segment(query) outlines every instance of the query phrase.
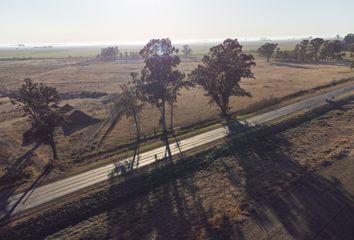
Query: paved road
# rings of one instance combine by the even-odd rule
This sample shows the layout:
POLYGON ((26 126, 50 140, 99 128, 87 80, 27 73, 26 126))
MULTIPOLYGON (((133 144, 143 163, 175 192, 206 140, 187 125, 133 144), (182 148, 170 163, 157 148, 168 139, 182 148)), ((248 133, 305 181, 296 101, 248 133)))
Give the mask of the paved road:
MULTIPOLYGON (((127 159, 92 170, 61 180, 45 185, 37 187, 35 189, 25 193, 20 193, 10 197, 7 202, 6 210, 2 209, 0 213, 0 218, 7 213, 13 215, 40 205, 63 196, 104 181, 112 177, 122 174, 125 168, 132 161, 132 157, 127 159)), ((294 112, 308 108, 311 108, 323 102, 325 98, 337 97, 346 93, 354 93, 354 84, 337 90, 314 97, 268 112, 248 119, 239 124, 235 129, 245 129, 251 126, 259 125, 294 112)), ((178 142, 181 151, 186 151, 203 145, 225 137, 233 132, 234 128, 226 127, 222 127, 178 142)), ((139 165, 133 168, 141 167, 152 163, 164 157, 165 151, 165 147, 161 147, 141 154, 139 158, 139 165)), ((180 151, 177 145, 173 142, 171 149, 173 155, 178 155, 180 151)))

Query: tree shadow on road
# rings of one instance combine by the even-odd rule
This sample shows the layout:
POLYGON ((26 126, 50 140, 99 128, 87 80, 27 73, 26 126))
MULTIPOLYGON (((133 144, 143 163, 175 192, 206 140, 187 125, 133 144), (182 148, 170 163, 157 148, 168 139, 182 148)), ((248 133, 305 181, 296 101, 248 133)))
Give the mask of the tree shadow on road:
POLYGON ((46 177, 50 174, 53 169, 51 166, 47 166, 41 175, 39 175, 36 179, 25 191, 21 192, 22 195, 16 201, 10 208, 8 207, 11 202, 11 196, 12 198, 15 190, 16 190, 15 186, 8 191, 3 191, 0 196, 0 207, 1 205, 0 212, 0 226, 9 219, 16 208, 19 204, 24 204, 31 196, 35 189, 39 187, 46 177))
MULTIPOLYGON (((11 210, 7 209, 9 202, 8 202, 10 198, 14 193, 20 184, 24 182, 26 178, 30 178, 23 173, 23 169, 31 163, 30 161, 33 156, 35 152, 41 145, 43 141, 33 141, 32 144, 34 144, 30 150, 29 150, 21 156, 16 159, 12 164, 8 166, 4 175, 0 176, 0 207, 0 221, 2 221, 2 218, 8 218, 11 213, 13 209, 11 210)), ((37 180, 41 178, 43 174, 41 174, 38 178, 32 185, 29 189, 37 182, 37 180)), ((24 145, 29 145, 29 143, 24 143, 24 145)))

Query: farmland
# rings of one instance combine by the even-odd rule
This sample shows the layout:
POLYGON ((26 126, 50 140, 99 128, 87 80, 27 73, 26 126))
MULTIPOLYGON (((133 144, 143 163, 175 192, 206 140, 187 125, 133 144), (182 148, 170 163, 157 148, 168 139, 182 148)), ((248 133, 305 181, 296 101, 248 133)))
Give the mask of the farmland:
POLYGON ((328 105, 318 110, 307 113, 295 119, 283 119, 283 123, 275 127, 266 128, 254 134, 235 139, 230 138, 217 147, 185 160, 185 162, 162 171, 157 171, 150 175, 128 181, 121 185, 112 183, 85 197, 51 210, 48 214, 39 215, 20 228, 15 228, 7 232, 7 236, 15 238, 17 234, 22 236, 55 239, 109 239, 119 236, 125 239, 150 239, 181 238, 192 239, 258 239, 262 237, 288 239, 329 238, 348 239, 354 233, 350 221, 354 215, 352 204, 353 186, 353 176, 351 172, 353 168, 353 97, 343 100, 337 108, 328 105), (63 214, 71 214, 66 220, 55 218, 63 214))
POLYGON ((122 239, 127 240, 298 240, 353 240, 354 232, 354 49, 353 15, 354 1, 342 0, 321 2, 300 0, 296 1, 228 1, 186 1, 142 1, 82 0, 40 1, 2 0, 0 13, 0 154, 0 240, 122 239))
MULTIPOLYGON (((0 93, 16 89, 22 82, 24 78, 29 77, 36 81, 40 81, 57 88, 59 92, 69 97, 64 98, 62 105, 68 104, 78 111, 73 118, 73 126, 69 126, 69 130, 57 130, 56 137, 59 154, 65 170, 73 164, 80 164, 79 158, 88 155, 99 155, 105 152, 113 151, 120 146, 130 142, 135 138, 132 129, 132 121, 123 117, 115 124, 112 124, 112 112, 109 104, 105 104, 105 100, 110 94, 120 91, 120 85, 131 80, 130 73, 140 71, 143 65, 141 61, 123 62, 98 62, 91 59, 73 58, 53 59, 34 59, 23 61, 0 61, 0 93), (97 97, 84 97, 91 92, 102 93, 107 96, 97 97), (86 93, 77 98, 78 93, 86 93)), ((241 86, 252 93, 252 98, 231 98, 230 104, 232 112, 236 112, 258 103, 267 100, 278 98, 303 90, 310 89, 340 80, 354 77, 354 73, 348 67, 337 64, 320 64, 268 63, 262 58, 256 58, 257 65, 253 68, 256 79, 241 80, 241 86)), ((32 145, 22 145, 22 133, 29 129, 29 124, 20 112, 14 108, 7 98, 0 98, 0 147, 0 158, 7 161, 1 163, 4 168, 30 149, 32 145)), ((184 90, 177 100, 177 106, 175 110, 175 127, 182 127, 191 126, 219 118, 219 113, 216 107, 208 104, 208 99, 200 88, 195 88, 188 91, 184 90)), ((159 119, 157 110, 146 104, 141 118, 143 137, 149 137, 159 132, 159 119)), ((45 145, 39 147, 32 159, 33 164, 28 167, 29 176, 37 176, 50 158, 50 147, 45 145)), ((183 60, 179 67, 182 72, 188 73, 200 63, 197 61, 183 60)), ((89 161, 88 157, 85 161, 89 161)))
MULTIPOLYGON (((96 57, 97 54, 104 45, 102 46, 82 46, 78 47, 72 46, 58 46, 36 47, 14 47, 0 48, 0 60, 13 59, 11 60, 22 59, 50 59, 57 58, 55 59, 70 58, 89 58, 96 57)), ((202 44, 198 43, 190 44, 193 49, 193 54, 195 57, 199 57, 206 53, 211 46, 215 45, 215 42, 207 42, 202 44)), ((243 42, 241 41, 244 47, 244 51, 253 51, 262 45, 262 41, 251 41, 243 42)), ((300 40, 282 40, 278 42, 280 48, 286 50, 292 49, 300 40)), ((120 51, 123 52, 139 51, 143 45, 139 45, 123 45, 119 47, 120 51)), ((176 47, 181 48, 182 44, 177 44, 176 47)))

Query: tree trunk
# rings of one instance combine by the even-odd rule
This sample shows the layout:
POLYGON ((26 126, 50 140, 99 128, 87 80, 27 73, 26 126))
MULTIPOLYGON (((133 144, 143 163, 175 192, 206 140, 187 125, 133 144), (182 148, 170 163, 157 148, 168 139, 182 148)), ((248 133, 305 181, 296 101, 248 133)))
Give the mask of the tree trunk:
POLYGON ((227 110, 223 109, 222 110, 221 114, 223 118, 230 116, 229 115, 227 110))
POLYGON ((170 115, 170 130, 173 131, 173 116, 174 104, 172 101, 171 106, 170 112, 171 110, 170 115))
POLYGON ((171 161, 172 157, 171 151, 170 149, 168 137, 168 133, 166 125, 166 114, 165 105, 165 101, 163 98, 162 105, 162 120, 163 136, 163 140, 165 143, 166 149, 168 156, 167 156, 171 161))
POLYGON ((229 103, 228 98, 223 97, 223 101, 221 107, 221 111, 222 117, 227 117, 229 116, 228 109, 228 105, 229 103))
POLYGON ((140 143, 141 138, 140 125, 137 114, 134 110, 133 118, 134 116, 134 120, 136 127, 136 131, 137 129, 136 135, 137 143, 140 143))
POLYGON ((140 143, 141 137, 140 124, 136 111, 134 110, 133 116, 136 127, 136 144, 133 158, 131 166, 131 168, 132 170, 134 166, 135 158, 137 161, 137 166, 139 162, 139 155, 140 143))
POLYGON ((51 147, 52 151, 53 157, 54 160, 58 160, 58 158, 56 146, 54 139, 53 133, 50 133, 49 138, 49 143, 51 147))

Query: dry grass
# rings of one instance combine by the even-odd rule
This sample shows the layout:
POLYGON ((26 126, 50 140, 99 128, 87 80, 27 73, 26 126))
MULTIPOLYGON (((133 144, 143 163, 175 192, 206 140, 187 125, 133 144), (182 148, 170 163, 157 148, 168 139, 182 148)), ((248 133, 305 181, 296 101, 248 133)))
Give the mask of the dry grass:
MULTIPOLYGON (((50 60, 0 61, 0 89, 16 89, 25 77, 30 77, 35 80, 42 81, 57 88, 62 92, 94 91, 111 93, 119 90, 119 85, 123 82, 130 80, 130 72, 139 71, 143 63, 118 64, 114 63, 92 63, 76 59, 55 59, 50 60)), ((233 98, 230 103, 233 112, 247 107, 255 103, 274 97, 281 97, 302 90, 329 83, 335 80, 354 76, 348 67, 332 65, 310 64, 291 64, 283 65, 266 63, 263 59, 256 58, 257 65, 254 69, 256 80, 242 80, 242 86, 252 93, 253 98, 233 98)), ((60 157, 66 162, 83 154, 96 153, 109 150, 132 140, 135 136, 128 131, 132 123, 129 119, 123 118, 111 131, 107 133, 111 120, 110 110, 102 104, 101 99, 73 99, 63 101, 63 104, 68 103, 93 117, 101 119, 100 123, 88 127, 69 136, 64 136, 60 130, 56 137, 60 157)), ((1 98, 0 111, 0 131, 1 135, 0 156, 11 162, 31 147, 21 146, 22 133, 30 126, 21 115, 5 98, 1 98)), ((174 121, 176 126, 186 126, 195 124, 199 122, 217 118, 219 114, 217 107, 208 105, 208 100, 201 89, 197 88, 189 91, 183 91, 178 100, 174 121)), ((144 135, 151 135, 159 129, 158 123, 159 117, 157 111, 148 105, 141 118, 144 135)), ((39 167, 43 165, 51 156, 49 146, 42 146, 36 152, 33 161, 40 162, 39 167)), ((180 68, 187 73, 196 66, 198 62, 183 62, 180 68)))
MULTIPOLYGON (((69 226, 61 231, 53 234, 52 239, 103 239, 107 238, 138 239, 233 239, 229 236, 239 236, 238 228, 244 221, 248 219, 253 210, 269 204, 281 193, 292 186, 301 178, 320 168, 328 167, 337 161, 353 157, 354 139, 354 101, 338 109, 334 110, 303 124, 272 136, 261 136, 257 138, 252 138, 245 142, 239 142, 235 145, 231 144, 227 150, 222 150, 221 157, 217 150, 208 157, 213 161, 199 169, 188 172, 179 177, 171 179, 146 193, 139 194, 109 210, 93 216, 73 226, 69 226)), ((286 218, 287 214, 291 215, 292 211, 287 212, 282 209, 279 219, 284 224, 290 224, 286 218)), ((290 200, 301 199, 298 193, 303 194, 299 190, 290 200)), ((338 169, 331 174, 340 174, 342 170, 338 169)), ((309 204, 307 211, 314 207, 309 204)), ((318 189, 326 186, 317 185, 318 189)), ((295 204, 293 201, 287 204, 295 204)))

